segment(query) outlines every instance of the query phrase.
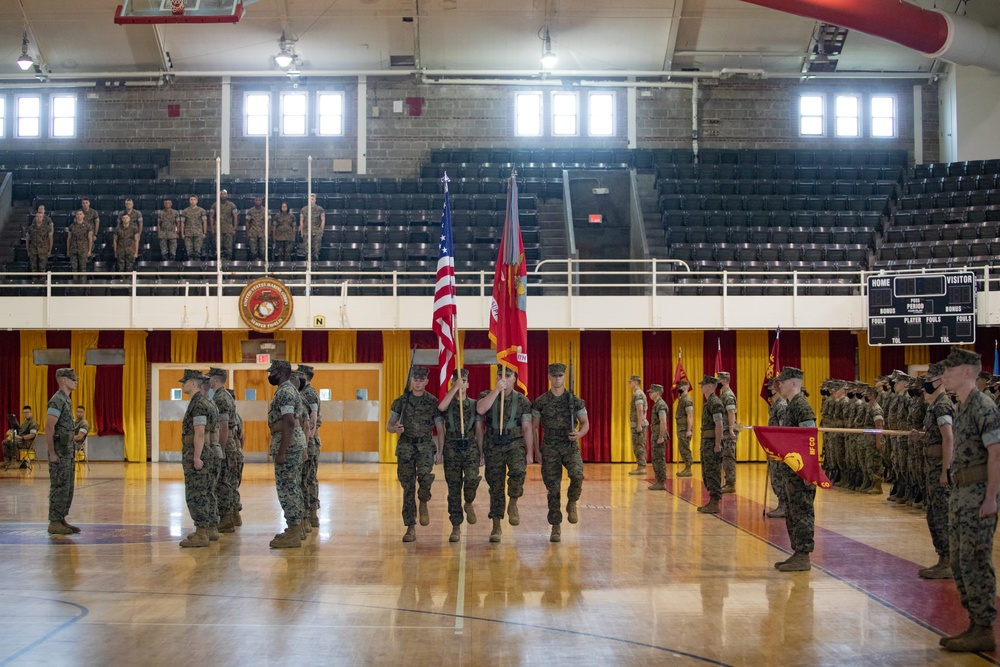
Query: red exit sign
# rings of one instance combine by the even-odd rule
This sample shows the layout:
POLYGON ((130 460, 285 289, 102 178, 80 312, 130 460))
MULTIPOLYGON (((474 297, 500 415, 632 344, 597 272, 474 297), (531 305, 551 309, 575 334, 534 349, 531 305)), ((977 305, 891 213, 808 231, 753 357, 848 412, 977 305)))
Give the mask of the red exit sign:
POLYGON ((599 214, 590 214, 588 220, 589 224, 601 224, 603 221, 603 215, 599 214))
POLYGON ((270 354, 256 354, 256 362, 259 364, 270 364, 270 354))

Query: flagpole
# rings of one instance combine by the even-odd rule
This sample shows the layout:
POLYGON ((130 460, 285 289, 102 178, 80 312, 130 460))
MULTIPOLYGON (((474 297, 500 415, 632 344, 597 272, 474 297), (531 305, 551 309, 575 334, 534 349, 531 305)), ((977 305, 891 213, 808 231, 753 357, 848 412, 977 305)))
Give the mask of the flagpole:
MULTIPOLYGON (((817 431, 823 433, 859 434, 868 435, 880 435, 909 436, 912 432, 906 430, 884 429, 849 428, 827 427, 817 427, 817 431)), ((745 430, 754 429, 755 427, 751 425, 741 425, 740 428, 745 430)), ((918 434, 924 434, 924 431, 917 431, 918 434)))
POLYGON ((765 461, 767 465, 765 481, 764 492, 764 496, 762 514, 764 516, 766 516, 768 511, 768 499, 770 483, 771 470, 771 466, 769 462, 765 461))

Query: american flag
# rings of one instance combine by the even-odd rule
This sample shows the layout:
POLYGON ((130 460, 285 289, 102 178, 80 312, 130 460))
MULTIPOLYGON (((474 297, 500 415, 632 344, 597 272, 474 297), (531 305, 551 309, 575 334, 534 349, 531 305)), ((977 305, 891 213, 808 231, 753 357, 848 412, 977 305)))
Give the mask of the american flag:
POLYGON ((456 369, 457 347, 455 337, 455 322, 457 313, 451 207, 448 186, 449 180, 446 173, 444 177, 445 198, 442 219, 438 258, 432 328, 438 338, 439 348, 438 362, 439 370, 439 400, 443 400, 449 389, 449 380, 456 369))

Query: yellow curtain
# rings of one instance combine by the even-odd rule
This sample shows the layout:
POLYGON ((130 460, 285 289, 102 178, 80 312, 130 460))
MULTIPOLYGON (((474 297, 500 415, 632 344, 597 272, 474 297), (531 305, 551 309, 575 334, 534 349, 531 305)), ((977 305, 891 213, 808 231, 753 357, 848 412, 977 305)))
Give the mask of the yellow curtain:
POLYGON ((631 443, 631 430, 629 417, 632 392, 628 380, 631 375, 643 376, 643 340, 641 331, 611 331, 611 380, 612 384, 611 427, 611 462, 632 462, 634 458, 631 443))
POLYGON ((353 330, 338 330, 336 331, 328 331, 328 362, 336 364, 351 364, 356 363, 356 344, 357 332, 353 330))
POLYGON ((147 333, 143 331, 125 331, 124 336, 125 363, 122 376, 123 400, 122 399, 125 459, 129 462, 145 462, 147 453, 146 430, 147 369, 146 342, 147 333))
POLYGON ((179 363, 192 364, 196 363, 197 340, 198 336, 197 331, 186 330, 182 331, 175 330, 171 332, 171 359, 172 363, 179 363))
MULTIPOLYGON (((739 389, 737 396, 737 418, 739 423, 745 425, 767 425, 768 405, 760 396, 760 386, 767 368, 770 350, 767 330, 736 331, 736 371, 739 389)), ((746 430, 738 434, 736 458, 740 461, 765 461, 766 456, 758 444, 752 431, 746 430)))
MULTIPOLYGON (((39 433, 44 432, 46 408, 49 399, 47 381, 47 365, 35 366, 33 356, 34 349, 47 349, 46 331, 26 331, 22 330, 20 336, 21 351, 20 356, 20 388, 21 404, 31 406, 33 416, 39 427, 39 433)), ((18 418, 22 416, 19 409, 18 418)))
POLYGON ((77 405, 84 405, 85 418, 90 426, 90 434, 96 434, 96 420, 94 406, 94 397, 96 381, 96 366, 87 366, 85 362, 87 349, 97 349, 99 332, 95 331, 71 331, 71 366, 75 371, 79 380, 77 388, 71 399, 74 405, 74 410, 77 405))
POLYGON ((224 330, 222 333, 222 364, 234 364, 242 362, 242 349, 241 345, 242 341, 248 339, 248 332, 241 330, 224 330))
MULTIPOLYGON (((558 363, 569 364, 571 360, 574 370, 574 394, 580 391, 580 332, 571 330, 551 330, 548 335, 548 363, 558 363), (570 347, 572 343, 572 360, 570 359, 570 347)), ((547 385, 543 387, 530 387, 530 393, 537 397, 549 389, 547 385)), ((567 384, 569 379, 567 375, 567 384)))
MULTIPOLYGON (((690 394, 692 398, 694 408, 691 449, 695 461, 700 461, 700 423, 702 408, 704 401, 698 383, 703 375, 703 358, 704 336, 703 331, 673 331, 671 336, 672 344, 672 356, 675 367, 680 353, 683 367, 692 385, 690 394)), ((679 461, 680 457, 677 447, 677 439, 675 436, 673 444, 673 461, 679 461)), ((671 407, 671 419, 675 420, 676 401, 671 407)))
POLYGON ((930 361, 929 346, 925 345, 919 345, 915 346, 906 346, 904 349, 904 361, 907 366, 918 365, 928 365, 930 361))
POLYGON ((302 332, 299 330, 281 330, 274 333, 274 340, 285 341, 285 359, 294 364, 302 363, 302 332))
MULTIPOLYGON (((820 418, 821 396, 819 392, 822 381, 830 376, 829 343, 829 332, 825 330, 800 331, 800 351, 802 368, 805 376, 803 386, 810 395, 808 400, 816 415, 818 424, 820 418)), ((822 435, 820 441, 820 456, 822 456, 822 435)))
POLYGON ((395 447, 398 437, 385 432, 385 425, 388 420, 392 402, 399 396, 407 377, 411 351, 410 350, 410 331, 386 330, 382 332, 384 358, 382 372, 381 411, 381 421, 379 425, 380 449, 380 462, 392 463, 396 462, 395 447))
POLYGON ((867 331, 859 331, 857 335, 858 345, 858 379, 871 385, 876 377, 881 374, 881 348, 877 347, 870 347, 867 342, 867 331))

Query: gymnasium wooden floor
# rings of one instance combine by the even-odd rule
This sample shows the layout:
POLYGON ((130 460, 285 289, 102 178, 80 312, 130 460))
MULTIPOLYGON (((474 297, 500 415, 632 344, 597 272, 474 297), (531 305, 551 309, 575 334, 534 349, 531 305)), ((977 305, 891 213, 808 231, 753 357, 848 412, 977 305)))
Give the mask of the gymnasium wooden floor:
POLYGON ((300 549, 271 550, 266 543, 281 526, 270 466, 248 464, 243 485, 244 526, 207 549, 180 549, 176 542, 191 528, 178 464, 95 464, 79 471, 71 521, 84 529, 80 536, 52 538, 46 532, 48 470, 2 472, 0 504, 0 665, 546 665, 998 665, 995 655, 953 655, 938 647, 939 635, 966 627, 953 582, 923 581, 915 573, 935 560, 921 512, 841 490, 819 491, 817 503, 817 548, 811 573, 782 574, 771 566, 788 552, 783 521, 761 518, 765 465, 740 464, 736 495, 727 496, 719 518, 695 513, 703 491, 699 478, 670 480, 668 492, 651 492, 622 465, 588 465, 579 525, 564 524, 561 544, 550 544, 539 466, 530 466, 519 528, 505 524, 502 544, 490 545, 486 482, 476 502, 480 522, 464 528, 462 542, 449 544, 444 473, 438 466, 429 527, 419 528, 417 543, 401 543, 400 491, 392 464, 321 464, 321 526, 300 549))

